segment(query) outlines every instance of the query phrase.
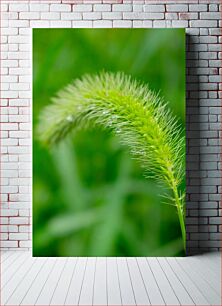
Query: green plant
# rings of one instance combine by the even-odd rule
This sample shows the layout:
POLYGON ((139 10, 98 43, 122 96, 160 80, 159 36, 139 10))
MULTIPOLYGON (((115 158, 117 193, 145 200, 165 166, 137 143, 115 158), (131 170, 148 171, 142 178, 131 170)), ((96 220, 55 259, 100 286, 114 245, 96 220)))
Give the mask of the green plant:
POLYGON ((172 114, 167 104, 149 89, 147 85, 141 84, 130 77, 122 73, 103 73, 94 76, 86 75, 67 86, 64 90, 60 91, 56 97, 52 99, 53 103, 45 108, 41 114, 38 129, 38 134, 41 141, 47 145, 51 146, 61 141, 73 130, 86 127, 93 123, 110 129, 117 134, 121 142, 129 147, 131 152, 140 162, 145 171, 145 175, 154 177, 156 181, 165 185, 171 190, 170 204, 175 206, 177 210, 185 249, 186 238, 184 218, 184 204, 185 192, 182 186, 185 171, 184 166, 185 141, 183 131, 178 122, 172 114))

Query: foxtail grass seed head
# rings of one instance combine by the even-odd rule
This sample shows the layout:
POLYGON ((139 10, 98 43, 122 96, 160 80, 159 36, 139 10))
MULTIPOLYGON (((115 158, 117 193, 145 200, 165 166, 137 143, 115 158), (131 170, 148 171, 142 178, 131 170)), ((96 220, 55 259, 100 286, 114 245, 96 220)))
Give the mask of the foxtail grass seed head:
POLYGON ((146 173, 155 178, 157 182, 163 183, 171 190, 172 196, 170 199, 172 205, 176 205, 184 243, 184 248, 186 239, 184 219, 184 196, 185 192, 180 190, 180 186, 185 176, 185 139, 184 132, 173 115, 168 105, 159 96, 149 89, 147 85, 142 84, 131 77, 121 72, 115 73, 104 72, 96 75, 86 75, 81 78, 76 80, 61 91, 57 95, 53 100, 52 104, 44 108, 40 116, 38 128, 39 139, 48 146, 52 146, 64 139, 72 130, 91 125, 98 125, 111 130, 116 133, 123 144, 128 146, 132 155, 139 160, 146 173))

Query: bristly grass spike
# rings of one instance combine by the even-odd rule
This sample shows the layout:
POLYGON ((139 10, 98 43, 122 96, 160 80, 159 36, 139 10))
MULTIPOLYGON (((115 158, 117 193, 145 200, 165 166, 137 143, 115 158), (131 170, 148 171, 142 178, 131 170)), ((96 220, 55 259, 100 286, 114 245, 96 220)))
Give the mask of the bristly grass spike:
POLYGON ((149 89, 147 85, 138 82, 122 72, 116 73, 103 72, 96 75, 86 75, 81 78, 76 80, 58 93, 57 97, 53 98, 53 103, 45 108, 41 114, 38 127, 38 134, 41 141, 47 145, 51 146, 61 141, 74 129, 96 124, 110 129, 117 134, 121 142, 129 147, 133 156, 139 160, 146 173, 155 178, 157 182, 165 184, 171 191, 170 201, 171 205, 175 205, 177 209, 184 245, 184 249, 186 245, 186 235, 184 217, 184 207, 185 191, 180 188, 185 175, 185 145, 184 132, 170 110, 168 105, 159 96, 149 89), (67 119, 72 117, 72 121, 67 119))

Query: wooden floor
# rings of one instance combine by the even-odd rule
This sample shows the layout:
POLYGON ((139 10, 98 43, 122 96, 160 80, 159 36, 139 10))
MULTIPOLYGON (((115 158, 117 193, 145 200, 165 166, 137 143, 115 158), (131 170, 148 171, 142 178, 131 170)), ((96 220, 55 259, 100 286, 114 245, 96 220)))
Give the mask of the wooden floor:
POLYGON ((15 251, 17 252, 1 252, 1 300, 0 305, 221 305, 221 296, 220 257, 218 253, 182 258, 132 258, 58 258, 34 258, 27 252, 15 251))

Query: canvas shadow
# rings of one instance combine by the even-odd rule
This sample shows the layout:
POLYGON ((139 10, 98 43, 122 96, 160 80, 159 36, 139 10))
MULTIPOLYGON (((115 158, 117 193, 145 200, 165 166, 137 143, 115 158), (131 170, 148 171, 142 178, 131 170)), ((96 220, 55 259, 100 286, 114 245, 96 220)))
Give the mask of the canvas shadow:
POLYGON ((208 252, 208 248, 203 245, 200 246, 200 229, 202 234, 203 233, 208 231, 208 225, 203 223, 203 219, 200 214, 201 210, 201 202, 205 200, 206 194, 202 193, 201 180, 202 171, 201 170, 201 141, 205 141, 201 139, 201 124, 200 101, 201 96, 200 89, 200 83, 198 71, 199 62, 196 37, 186 34, 186 189, 186 222, 187 244, 186 255, 193 255, 208 252))

